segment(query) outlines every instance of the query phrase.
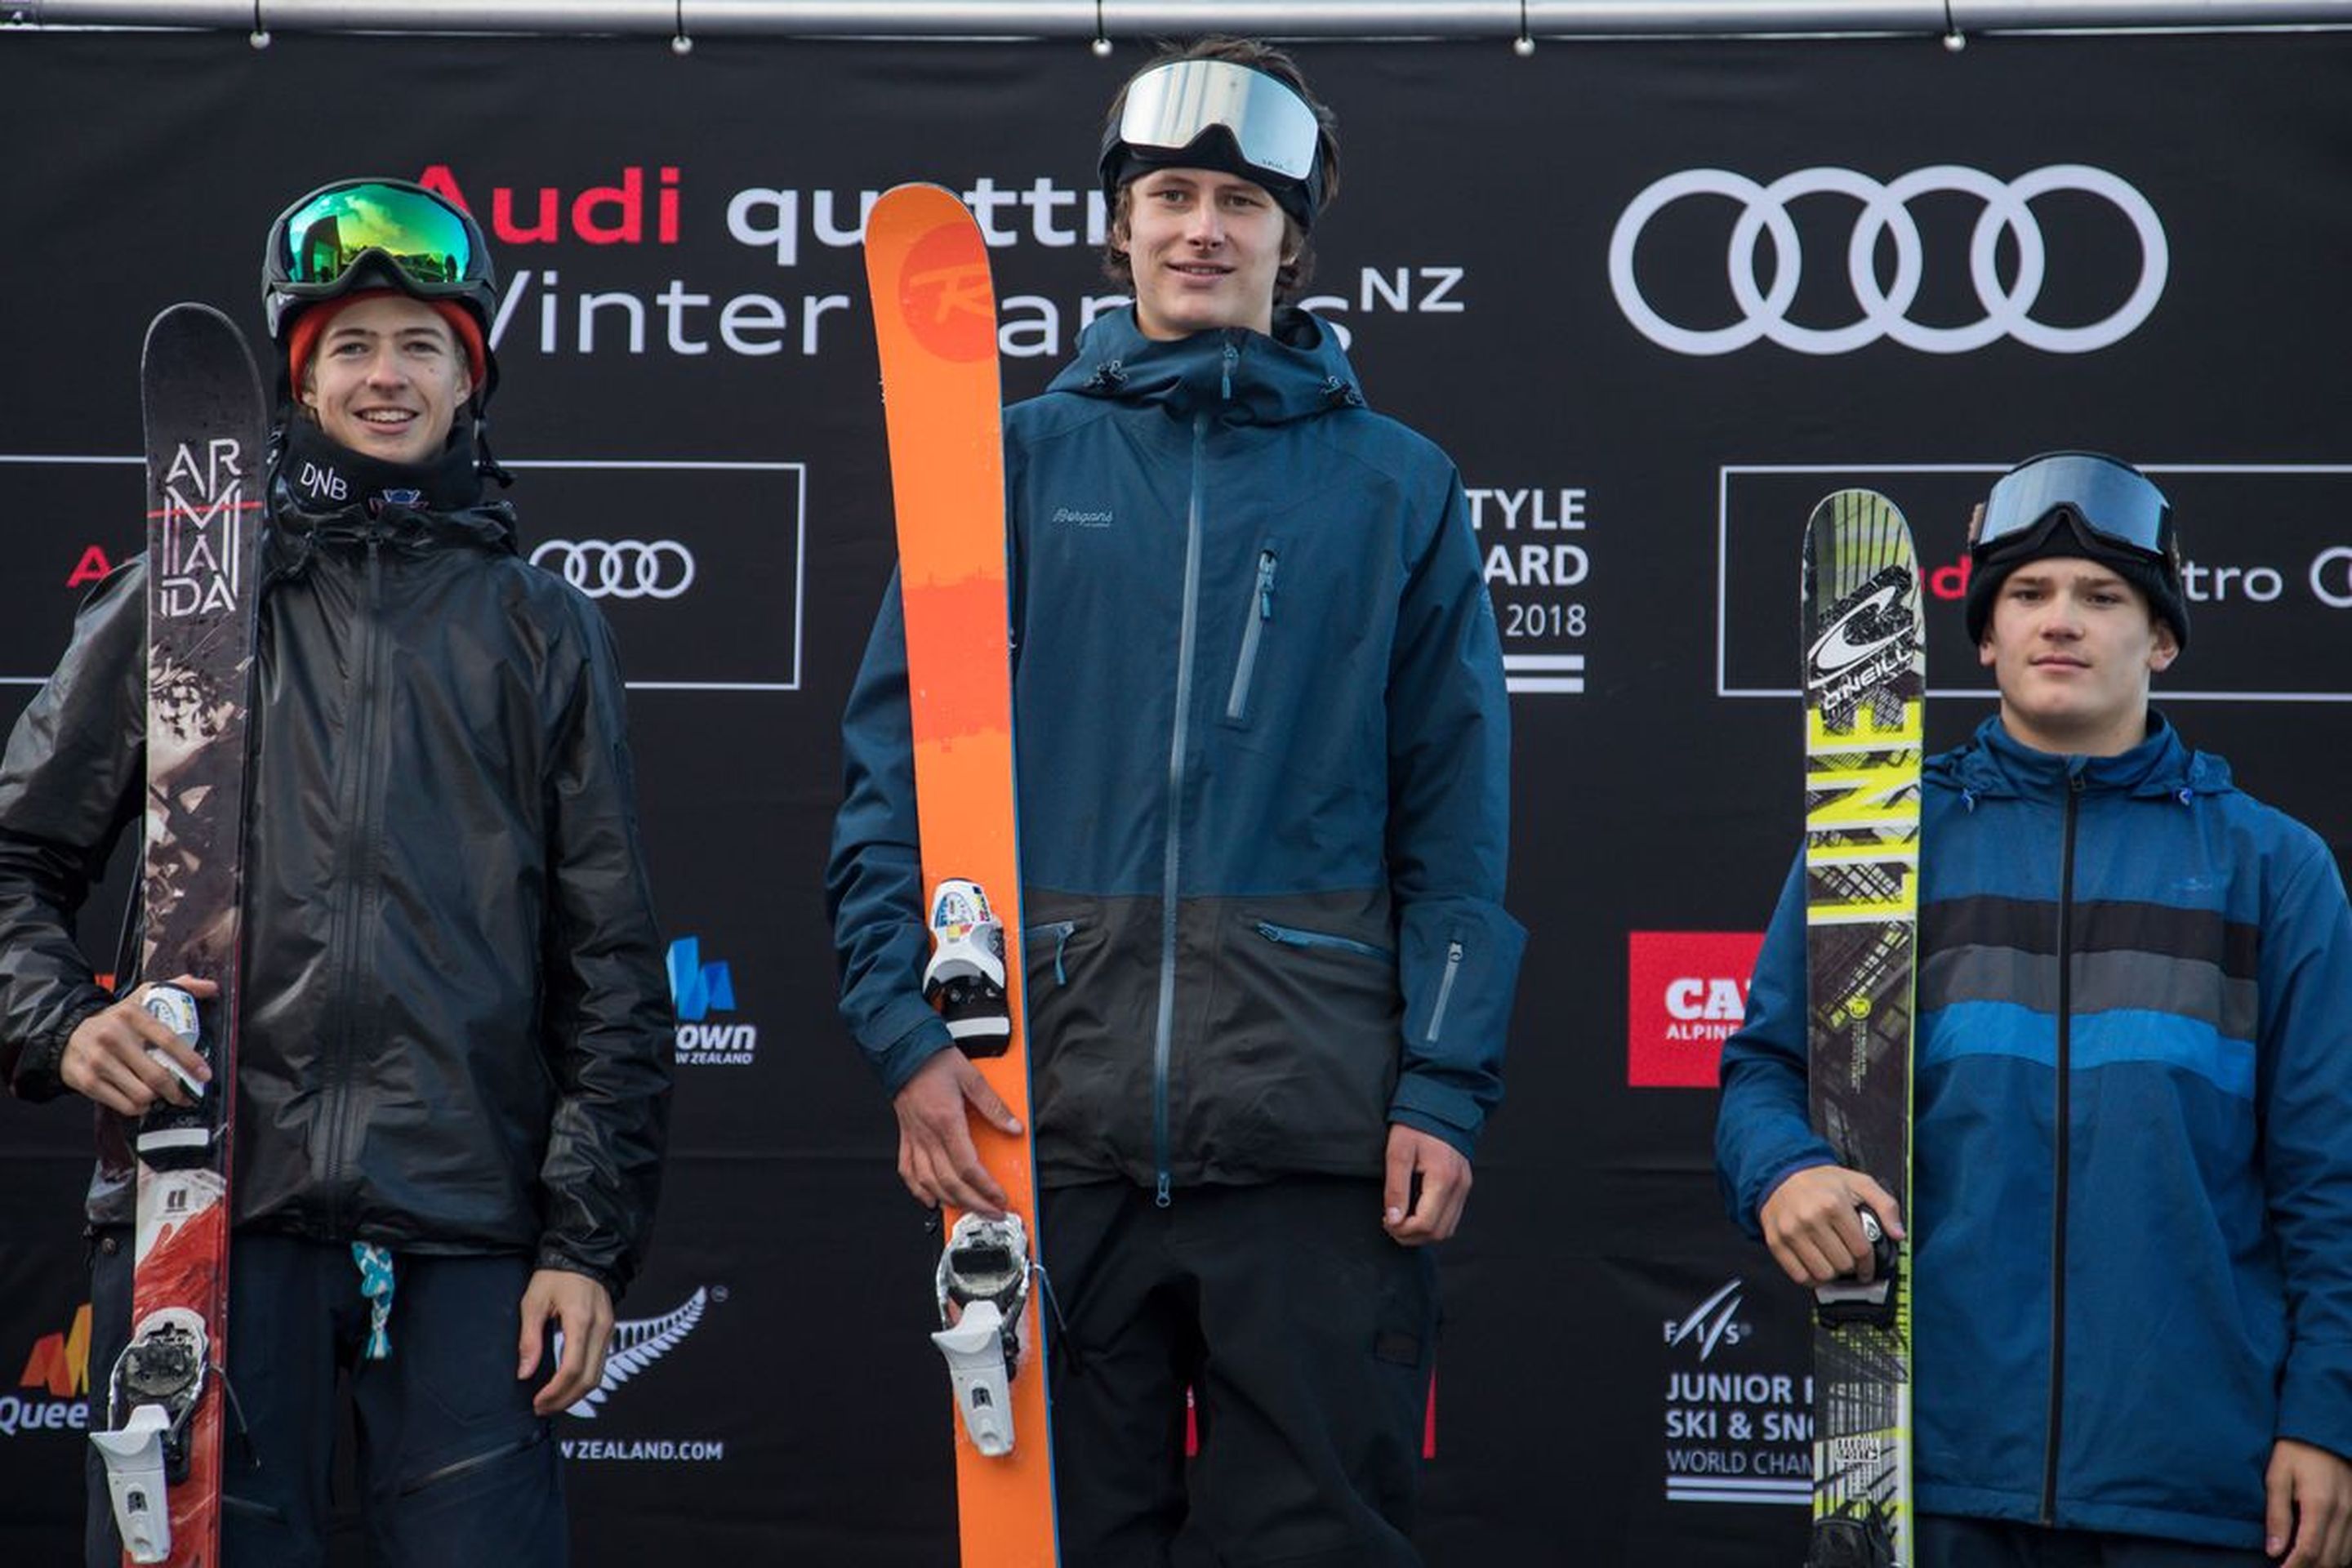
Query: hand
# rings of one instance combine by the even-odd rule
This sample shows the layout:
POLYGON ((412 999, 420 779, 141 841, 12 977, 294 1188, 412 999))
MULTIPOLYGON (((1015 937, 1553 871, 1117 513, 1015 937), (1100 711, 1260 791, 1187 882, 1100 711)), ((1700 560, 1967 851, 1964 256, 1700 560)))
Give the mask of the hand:
POLYGON ((2273 1558, 2285 1554, 2281 1568, 2344 1568, 2352 1562, 2352 1464, 2328 1450, 2292 1439, 2281 1438, 2274 1443, 2266 1474, 2265 1552, 2273 1558))
POLYGON ((1003 1217, 1005 1194, 981 1161, 971 1130, 970 1113, 976 1112, 991 1126, 1007 1135, 1018 1135, 1024 1129, 980 1072, 960 1050, 950 1048, 933 1055, 899 1090, 893 1102, 900 1131, 898 1173, 911 1194, 929 1206, 950 1205, 992 1219, 1003 1217))
POLYGON ((1390 1125, 1385 1160, 1383 1226, 1397 1244, 1413 1247, 1451 1238, 1459 1224, 1474 1178, 1469 1160, 1440 1137, 1402 1124, 1390 1125))
MULTIPOLYGON (((140 1117, 160 1101, 188 1107, 195 1102, 180 1078, 159 1058, 168 1058, 200 1082, 208 1082, 213 1074, 199 1054, 142 1005, 150 986, 142 985, 132 994, 83 1020, 73 1031, 58 1064, 59 1078, 68 1089, 123 1116, 140 1117)), ((216 983, 182 975, 169 982, 202 1000, 218 994, 216 983)))
POLYGON ((1858 1207, 1869 1207, 1890 1239, 1901 1240, 1906 1234, 1893 1196, 1865 1173, 1843 1166, 1829 1164, 1802 1169, 1785 1178, 1766 1200, 1759 1214, 1760 1226, 1770 1253, 1794 1282, 1809 1288, 1848 1278, 1867 1283, 1874 1276, 1872 1250, 1856 1211, 1858 1207))
POLYGON ((533 1410, 543 1417, 570 1407, 593 1388, 602 1378, 611 1346, 614 1313, 610 1294, 602 1283, 583 1274, 558 1268, 540 1268, 532 1274, 521 1301, 517 1379, 530 1377, 541 1361, 546 1321, 556 1320, 562 1336, 562 1358, 549 1382, 533 1396, 533 1410))

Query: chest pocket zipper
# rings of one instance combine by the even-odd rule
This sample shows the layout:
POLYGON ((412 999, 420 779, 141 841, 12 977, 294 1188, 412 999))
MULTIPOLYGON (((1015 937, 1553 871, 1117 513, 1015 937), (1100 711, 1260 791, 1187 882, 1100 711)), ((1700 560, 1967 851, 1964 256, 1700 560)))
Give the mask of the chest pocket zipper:
POLYGON ((1055 943, 1055 979, 1057 985, 1067 984, 1065 959, 1067 945, 1077 926, 1075 921, 1065 921, 1027 927, 1023 931, 1023 942, 1024 956, 1034 951, 1032 944, 1050 938, 1055 943))
POLYGON ((1276 552, 1268 547, 1259 553, 1253 595, 1234 680, 1223 717, 1231 723, 1246 721, 1255 666, 1265 625, 1273 615, 1274 591, 1278 561, 1276 552))
POLYGON ((1261 937, 1278 945, 1336 951, 1390 963, 1394 963, 1395 955, 1391 951, 1363 942, 1322 932, 1311 931, 1260 921, 1253 927, 1261 937))

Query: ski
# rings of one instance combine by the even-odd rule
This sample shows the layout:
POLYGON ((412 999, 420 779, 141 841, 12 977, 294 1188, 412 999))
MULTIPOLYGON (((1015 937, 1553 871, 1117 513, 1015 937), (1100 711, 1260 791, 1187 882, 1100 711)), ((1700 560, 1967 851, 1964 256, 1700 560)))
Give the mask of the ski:
POLYGON ((154 984, 145 1005, 200 1051, 214 1076, 191 1107, 159 1105, 140 1122, 132 1142, 138 1163, 131 1339, 107 1379, 106 1429, 96 1433, 129 1563, 205 1568, 218 1563, 226 1331, 244 795, 268 417, 252 358, 237 328, 212 308, 186 303, 165 309, 149 327, 142 362, 147 489, 148 687, 141 979, 154 984), (163 983, 185 973, 220 987, 202 1002, 163 983))
MULTIPOLYGON (((1808 520, 1803 552, 1809 1095, 1811 1121, 1846 1165, 1868 1174, 1894 1195, 1907 1222, 1910 1189, 1911 1072, 1921 776, 1924 750, 1925 644, 1917 566, 1906 521, 1891 502, 1871 490, 1844 489, 1823 499, 1808 520)), ((1861 1217, 1875 1250, 1873 1281, 1828 1285, 1816 1291, 1812 1529, 1807 1568, 1910 1568, 1915 1557, 1911 1475, 1910 1245, 1886 1237, 1866 1210, 1861 1217)))
MULTIPOLYGON (((912 184, 885 193, 866 219, 866 257, 879 355, 897 524, 922 871, 935 949, 924 985, 958 1041, 1025 1129, 1031 1124, 1022 966, 1006 532, 995 309, 984 242, 976 224, 950 191, 912 184)), ((982 1159, 1008 1197, 1005 1221, 953 1214, 934 1283, 942 1327, 933 1339, 947 1363, 957 1411, 955 1449, 963 1568, 1039 1568, 1057 1563, 1044 1317, 1030 1289, 1039 1242, 1031 1142, 974 1125, 982 1159)))

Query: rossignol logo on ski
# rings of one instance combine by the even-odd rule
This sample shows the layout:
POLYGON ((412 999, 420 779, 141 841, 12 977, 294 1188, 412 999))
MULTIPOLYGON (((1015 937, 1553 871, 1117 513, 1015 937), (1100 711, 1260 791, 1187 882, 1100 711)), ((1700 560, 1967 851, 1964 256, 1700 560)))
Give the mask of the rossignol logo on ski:
POLYGON ((1916 591, 1916 574, 1897 565, 1881 573, 1833 612, 1832 620, 1808 650, 1806 672, 1808 689, 1817 694, 1818 706, 1830 711, 1848 707, 1862 694, 1887 681, 1915 658, 1916 643, 1913 603, 1916 591))
POLYGON ((994 356, 997 347, 992 283, 983 245, 977 231, 959 225, 942 225, 925 235, 910 247, 898 278, 898 306, 908 329, 927 350, 950 361, 969 363, 994 356))
POLYGON ((154 607, 169 618, 212 613, 235 613, 242 596, 246 566, 236 525, 238 512, 258 508, 258 500, 248 495, 245 443, 233 437, 215 437, 202 444, 180 442, 162 480, 163 495, 153 568, 157 575, 154 607))

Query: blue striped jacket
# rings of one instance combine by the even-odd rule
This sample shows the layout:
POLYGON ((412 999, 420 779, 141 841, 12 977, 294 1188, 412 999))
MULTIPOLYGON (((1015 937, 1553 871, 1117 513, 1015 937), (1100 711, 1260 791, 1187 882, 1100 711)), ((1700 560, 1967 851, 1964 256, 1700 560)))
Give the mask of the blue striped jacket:
MULTIPOLYGON (((2352 1457, 2352 915, 2334 858, 2316 834, 2236 789, 2221 758, 2188 750, 2159 715, 2147 742, 2115 758, 2062 757, 2021 746, 1990 718, 1967 746, 1929 760, 1924 800, 1913 1204, 1916 1499, 1921 1510, 2251 1548, 2262 1544, 2264 1471, 2274 1438, 2290 1436, 2352 1457)), ((1727 1206, 1752 1236, 1761 1203, 1790 1173, 1831 1158, 1805 1121, 1803 888, 1792 872, 1760 953, 1745 1024, 1726 1047, 1717 1155, 1727 1206)))

